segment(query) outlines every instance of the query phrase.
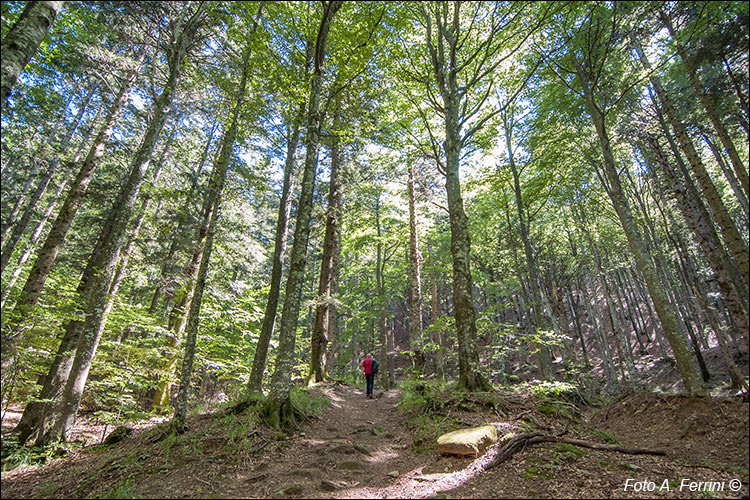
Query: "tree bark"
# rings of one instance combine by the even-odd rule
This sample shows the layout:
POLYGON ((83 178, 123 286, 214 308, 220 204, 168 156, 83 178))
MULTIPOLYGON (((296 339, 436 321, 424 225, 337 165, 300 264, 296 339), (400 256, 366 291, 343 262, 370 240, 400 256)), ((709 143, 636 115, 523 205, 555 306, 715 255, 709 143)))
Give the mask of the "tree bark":
POLYGON ((24 68, 35 54, 39 46, 46 36, 56 16, 62 8, 64 1, 29 1, 18 19, 2 41, 0 64, 1 75, 0 92, 0 100, 4 109, 13 87, 24 68))
POLYGON ((270 395, 264 411, 270 424, 277 428, 287 425, 293 418, 289 396, 291 388, 291 378, 297 327, 312 212, 312 206, 318 156, 320 125, 319 105, 323 76, 323 66, 327 40, 331 22, 343 2, 339 1, 330 1, 323 4, 323 13, 316 41, 314 55, 314 69, 310 86, 306 141, 306 155, 292 249, 283 305, 275 370, 271 382, 270 395))
POLYGON ((170 46, 167 56, 169 71, 168 79, 160 95, 156 100, 143 140, 132 163, 128 179, 121 191, 109 222, 102 230, 100 248, 92 254, 90 261, 95 272, 91 278, 90 293, 87 297, 85 308, 86 317, 77 340, 74 360, 63 391, 60 412, 52 428, 47 434, 45 441, 68 440, 76 415, 85 384, 107 318, 106 303, 115 268, 132 211, 159 135, 168 117, 169 108, 177 89, 182 62, 202 19, 201 11, 206 7, 202 4, 191 17, 186 9, 182 12, 176 24, 174 39, 170 46))
POLYGON ((675 36, 674 28, 671 21, 662 8, 658 12, 659 19, 669 32, 675 45, 676 50, 680 57, 689 79, 697 95, 717 133, 721 142, 729 156, 735 173, 741 184, 744 188, 746 197, 750 197, 750 186, 748 173, 742 162, 725 126, 722 122, 714 106, 699 80, 694 67, 687 54, 684 46, 678 42, 675 36))
POLYGON ((428 261, 430 279, 431 299, 431 322, 433 327, 432 336, 432 341, 435 346, 435 361, 436 371, 435 375, 438 380, 444 380, 445 376, 445 372, 443 358, 441 335, 437 325, 440 316, 439 311, 439 304, 438 289, 435 268, 432 261, 432 249, 428 242, 428 261))
POLYGON ((27 204, 27 206, 21 219, 15 224, 10 237, 5 243, 2 248, 2 253, 0 257, 0 272, 4 271, 21 237, 25 231, 31 219, 36 213, 36 205, 42 197, 54 175, 59 164, 59 158, 67 149, 95 90, 95 87, 91 87, 83 101, 79 106, 78 112, 73 121, 69 126, 67 132, 57 147, 45 173, 39 181, 36 189, 27 204))
MULTIPOLYGON (((519 221, 519 231, 525 256, 529 287, 531 294, 531 305, 534 317, 534 321, 537 332, 545 327, 542 317, 541 311, 543 307, 543 303, 539 286, 539 274, 532 248, 529 233, 529 223, 526 219, 524 212, 525 208, 523 204, 519 173, 515 163, 512 143, 513 117, 510 111, 502 113, 505 135, 506 148, 513 179, 513 187, 519 221)), ((539 343, 534 342, 534 347, 538 352, 540 375, 543 380, 550 380, 555 378, 551 350, 545 342, 539 343)))
POLYGON ((574 57, 573 62, 584 91, 586 106, 597 133, 604 158, 604 170, 610 185, 608 193, 624 231, 630 249, 640 270, 643 274, 665 333, 674 353, 687 392, 691 395, 706 395, 706 390, 690 354, 683 330, 674 307, 669 302, 664 288, 658 277, 634 220, 622 187, 606 129, 604 117, 596 104, 589 82, 588 77, 580 63, 574 57))
MULTIPOLYGON (((192 376, 200 310, 212 250, 215 228, 217 223, 222 194, 226 180, 227 171, 239 130, 240 119, 245 107, 245 100, 247 89, 248 75, 250 67, 251 46, 248 42, 243 59, 241 79, 239 83, 229 126, 225 131, 218 156, 213 169, 208 193, 204 202, 203 216, 200 224, 198 237, 195 242, 196 246, 202 246, 200 264, 187 318, 185 333, 186 340, 177 400, 173 424, 178 431, 184 431, 186 427, 188 396, 192 376)), ((261 3, 251 33, 256 33, 263 6, 261 3)))
POLYGON ((337 300, 334 294, 334 282, 337 278, 334 263, 336 251, 337 234, 340 230, 340 210, 342 185, 340 179, 340 172, 342 160, 340 141, 338 134, 340 129, 340 103, 337 103, 333 116, 333 125, 331 131, 331 166, 325 231, 314 325, 312 330, 311 345, 310 371, 308 377, 308 384, 321 382, 325 379, 327 371, 326 364, 327 359, 325 355, 330 338, 331 329, 336 320, 337 300))
POLYGON ((407 183, 409 219, 409 235, 410 247, 409 258, 410 280, 409 321, 411 348, 414 354, 414 367, 417 375, 421 376, 424 369, 424 354, 422 350, 423 341, 422 336, 422 313, 421 306, 422 302, 421 279, 422 256, 419 246, 419 238, 417 218, 416 191, 415 187, 416 177, 416 162, 411 158, 408 162, 408 179, 407 183))
MULTIPOLYGON (((135 66, 124 80, 95 139, 70 188, 48 235, 39 251, 20 295, 9 318, 7 327, 3 331, 10 331, 15 336, 36 304, 58 254, 65 240, 69 227, 83 200, 92 177, 123 108, 128 99, 130 89, 134 82, 140 69, 140 64, 145 56, 145 52, 141 51, 135 66)), ((9 343, 3 338, 3 344, 10 347, 9 343)))
MULTIPOLYGON (((681 147, 687 156, 688 161, 720 228, 725 242, 736 262, 742 277, 746 284, 750 279, 750 263, 748 259, 748 250, 733 220, 729 214, 719 194, 691 140, 683 123, 679 120, 670 100, 659 81, 654 75, 650 79, 665 112, 674 130, 681 147)), ((640 46, 636 42, 636 48, 642 64, 646 70, 650 71, 651 67, 640 46)))
POLYGON ((740 332, 748 343, 749 336, 748 331, 747 298, 740 295, 729 272, 731 268, 727 264, 728 258, 722 245, 712 228, 707 226, 696 205, 695 196, 690 196, 690 192, 683 182, 678 178, 674 169, 667 160, 661 148, 655 138, 647 137, 651 152, 654 156, 656 164, 660 166, 667 186, 675 199, 684 219, 691 231, 695 240, 716 277, 719 288, 727 303, 728 308, 740 332))

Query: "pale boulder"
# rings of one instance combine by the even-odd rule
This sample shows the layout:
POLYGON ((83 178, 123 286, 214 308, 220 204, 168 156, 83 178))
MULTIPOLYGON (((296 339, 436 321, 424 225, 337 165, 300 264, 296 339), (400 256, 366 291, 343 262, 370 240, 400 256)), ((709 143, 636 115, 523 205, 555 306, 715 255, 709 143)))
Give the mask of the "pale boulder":
POLYGON ((443 435, 438 438, 438 452, 442 455, 448 455, 477 456, 483 453, 490 446, 496 442, 498 438, 497 429, 491 425, 482 426, 454 431, 443 435))

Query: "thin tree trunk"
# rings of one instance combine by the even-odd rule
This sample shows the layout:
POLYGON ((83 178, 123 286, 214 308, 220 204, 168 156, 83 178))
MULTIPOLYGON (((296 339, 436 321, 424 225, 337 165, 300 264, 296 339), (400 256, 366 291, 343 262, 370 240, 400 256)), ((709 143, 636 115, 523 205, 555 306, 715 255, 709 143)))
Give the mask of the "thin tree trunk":
POLYGON ((588 81, 588 77, 578 61, 574 59, 574 64, 585 94, 586 105, 597 133, 604 158, 604 169, 610 185, 609 196, 625 233, 628 245, 640 270, 643 274, 665 333, 673 351, 687 391, 691 395, 705 395, 706 391, 689 351, 684 333, 674 308, 669 302, 665 291, 654 268, 637 227, 623 190, 605 126, 604 117, 594 101, 594 97, 588 81))
POLYGON ((414 353, 415 369, 419 377, 423 373, 424 365, 424 354, 422 350, 422 315, 421 306, 422 302, 421 281, 422 256, 419 246, 419 237, 417 223, 417 212, 415 187, 416 167, 416 161, 410 160, 408 167, 408 181, 407 185, 408 193, 410 247, 409 259, 410 279, 409 324, 410 329, 411 349, 414 353))
POLYGON ((31 163, 31 170, 28 176, 9 213, 5 222, 3 222, 2 237, 0 241, 0 246, 3 246, 13 227, 25 199, 26 194, 31 187, 35 178, 40 162, 32 158, 31 163))
MULTIPOLYGON (((746 196, 750 198, 750 189, 748 173, 742 162, 725 126, 722 122, 714 106, 700 81, 683 45, 677 41, 672 23, 663 10, 659 10, 658 15, 662 23, 668 30, 677 50, 690 81, 719 137, 721 142, 729 156, 734 169, 735 174, 744 188, 746 196)), ((742 263, 738 258, 741 269, 746 270, 742 263)), ((747 257, 743 262, 747 265, 747 257)), ((746 274, 745 278, 747 281, 748 277, 746 274)), ((716 214, 718 219, 720 214, 716 214)))
POLYGON ((201 21, 200 11, 206 8, 201 4, 196 12, 187 20, 189 12, 185 10, 181 13, 176 26, 175 41, 171 44, 168 54, 169 75, 161 95, 157 98, 142 142, 132 163, 129 177, 120 193, 109 222, 101 231, 101 248, 93 253, 90 260, 96 272, 92 275, 90 288, 91 292, 86 301, 86 317, 77 340, 75 355, 62 397, 60 412, 45 441, 68 440, 76 415, 85 384, 107 318, 106 303, 115 268, 132 211, 159 135, 168 117, 168 110, 177 89, 183 59, 201 21))
MULTIPOLYGON (((212 249, 215 229, 217 223, 222 194, 226 180, 227 171, 239 130, 240 120, 244 108, 247 89, 248 75, 250 68, 251 44, 247 43, 242 66, 242 76, 237 91, 230 124, 226 130, 221 145, 219 155, 214 166, 208 194, 204 203, 203 217, 199 229, 199 235, 194 244, 202 247, 198 272, 188 314, 185 335, 186 340, 178 393, 173 424, 180 433, 186 429, 188 397, 192 375, 200 311, 212 249)), ((262 2, 257 13, 251 33, 256 33, 263 6, 262 2)))
POLYGON ((314 59, 314 69, 310 86, 306 141, 306 156, 293 243, 282 311, 279 338, 279 345, 274 372, 271 382, 270 394, 264 412, 271 426, 278 428, 286 425, 294 420, 294 412, 289 399, 291 387, 291 378, 297 327, 312 212, 313 195, 318 158, 319 138, 321 122, 319 103, 323 80, 323 65, 327 40, 331 22, 336 13, 342 5, 342 1, 331 1, 323 4, 324 8, 315 46, 314 59))
POLYGON ((709 147, 712 153, 723 173, 727 181, 730 185, 739 203, 742 208, 746 218, 750 217, 750 208, 746 194, 743 191, 739 181, 734 173, 727 165, 720 151, 714 141, 705 134, 702 134, 703 139, 709 147))
POLYGON ((282 190, 278 213, 273 257, 269 293, 266 303, 261 331, 256 347, 251 371, 248 384, 249 391, 258 393, 262 391, 263 381, 268 355, 268 349, 272 335, 277 313, 281 284, 283 266, 288 238, 288 231, 292 202, 292 194, 293 173, 295 165, 295 155, 297 150, 300 133, 300 128, 305 117, 305 101, 300 103, 298 112, 292 124, 292 129, 288 139, 282 190))
MULTIPOLYGON (((182 209, 178 214, 177 224, 171 235, 171 239, 169 249, 160 269, 160 274, 149 308, 149 313, 153 314, 155 312, 166 285, 166 281, 171 275, 174 263, 174 258, 177 252, 179 242, 181 238, 185 224, 189 221, 189 208, 192 204, 198 185, 200 175, 205 164, 208 159, 211 143, 212 145, 214 135, 218 127, 219 119, 217 115, 213 124, 198 164, 195 174, 192 178, 190 188, 182 205, 182 209)), ((192 281, 186 285, 192 287, 192 281)))
POLYGON ((2 248, 2 253, 0 257, 0 272, 4 271, 21 237, 25 231, 32 218, 36 213, 36 206, 39 201, 46 190, 58 167, 60 154, 65 153, 96 88, 92 86, 80 106, 78 112, 54 154, 45 173, 39 181, 36 189, 29 200, 23 215, 19 221, 15 224, 10 237, 5 243, 2 248))
POLYGON ((433 327, 432 340, 435 346, 435 359, 436 371, 435 375, 438 380, 444 380, 445 376, 445 372, 440 331, 437 326, 439 318, 439 304, 438 289, 435 268, 432 261, 432 248, 428 242, 428 262, 430 278, 431 296, 431 323, 433 327))
POLYGON ((337 134, 340 129, 340 98, 334 109, 330 151, 331 155, 331 164, 325 232, 321 262, 316 310, 314 324, 311 337, 311 352, 308 384, 322 382, 326 375, 326 359, 325 355, 329 339, 331 312, 335 317, 336 299, 333 294, 333 281, 336 279, 334 265, 336 238, 339 228, 341 189, 340 172, 342 160, 341 155, 340 139, 337 134))

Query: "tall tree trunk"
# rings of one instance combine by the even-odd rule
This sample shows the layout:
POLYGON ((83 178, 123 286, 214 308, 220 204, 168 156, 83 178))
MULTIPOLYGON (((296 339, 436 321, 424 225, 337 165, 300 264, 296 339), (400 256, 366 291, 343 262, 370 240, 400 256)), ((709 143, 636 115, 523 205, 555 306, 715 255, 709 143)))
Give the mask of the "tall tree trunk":
MULTIPOLYGON (((516 208, 519 218, 519 231, 522 241, 531 296, 531 303, 537 332, 545 327, 542 317, 541 311, 543 307, 543 303, 539 286, 539 275, 529 236, 529 224, 525 217, 520 184, 520 176, 515 163, 512 143, 513 117, 510 110, 502 113, 505 133, 506 148, 513 179, 513 187, 516 204, 516 208)), ((539 366, 541 378, 545 380, 555 379, 550 347, 543 342, 534 346, 538 351, 539 366)))
POLYGON ((377 239, 376 248, 376 258, 375 269, 377 300, 378 328, 379 347, 380 347, 378 356, 383 367, 383 373, 381 377, 384 382, 384 389, 390 390, 388 371, 389 373, 388 358, 388 342, 386 324, 386 303, 384 278, 385 260, 382 241, 382 233, 380 213, 381 207, 380 193, 378 193, 375 206, 376 226, 376 235, 377 239))
MULTIPOLYGON (((687 156, 688 161, 697 180, 722 232, 723 238, 736 262, 742 277, 746 283, 750 280, 750 263, 748 255, 748 250, 733 220, 729 214, 717 190, 703 164, 701 159, 692 142, 683 123, 679 120, 670 100, 659 81, 654 75, 650 79, 665 112, 674 130, 681 147, 687 156)), ((636 43, 636 49, 643 65, 646 70, 650 71, 651 67, 640 46, 636 43)))
POLYGON ((202 19, 201 11, 205 9, 205 5, 200 5, 192 15, 186 10, 181 13, 177 23, 175 37, 167 55, 169 74, 164 88, 156 101, 142 142, 132 163, 129 177, 121 191, 109 222, 102 230, 100 248, 92 254, 90 261, 95 272, 91 278, 91 293, 87 295, 85 305, 86 317, 76 343, 75 356, 63 391, 59 414, 53 426, 47 434, 46 441, 67 440, 72 429, 89 370, 107 319, 106 303, 115 268, 132 211, 159 135, 168 117, 169 108, 177 89, 182 62, 202 19))
POLYGON ((608 193, 624 231, 630 249, 640 270, 643 274, 666 336, 672 348, 687 391, 691 395, 706 395, 706 390, 690 354, 684 333, 674 307, 670 304, 665 290, 656 273, 634 219, 623 190, 605 126, 604 117, 596 104, 589 83, 588 76, 578 61, 574 59, 576 70, 583 87, 587 108, 597 133, 604 158, 604 170, 610 186, 608 193))
POLYGON ((292 366, 294 362, 294 350, 309 236, 318 154, 321 117, 319 111, 319 105, 323 76, 323 65, 327 40, 331 22, 336 13, 342 5, 341 1, 324 2, 322 17, 315 46, 314 59, 314 69, 310 86, 306 141, 306 155, 297 217, 291 254, 280 327, 279 344, 269 397, 264 410, 269 422, 273 427, 280 428, 294 420, 294 413, 290 400, 292 366))
POLYGON ((263 388, 263 382, 268 355, 268 350, 276 318, 281 285, 283 266, 287 246, 289 222, 292 203, 292 187, 295 163, 295 156, 298 144, 301 126, 304 119, 305 109, 305 101, 300 103, 298 114, 292 124, 291 132, 288 138, 285 164, 283 174, 283 182, 277 220, 269 293, 266 303, 261 331, 256 347, 248 384, 248 388, 250 392, 260 393, 263 388))
POLYGON ((453 260, 453 297, 458 344, 459 366, 459 387, 469 391, 480 390, 489 390, 490 386, 481 369, 477 346, 477 335, 473 294, 473 285, 470 267, 470 242, 467 219, 464 209, 459 178, 459 159, 460 155, 458 115, 458 103, 454 99, 446 98, 445 141, 445 163, 446 185, 450 223, 451 241, 451 252, 453 260))
POLYGON ((5 242, 15 224, 19 212, 26 198, 26 194, 32 186, 33 182, 36 177, 36 173, 39 167, 40 162, 33 159, 31 161, 31 168, 26 181, 18 194, 14 204, 3 223, 2 234, 0 238, 0 245, 4 245, 5 242))
POLYGON ((750 205, 747 196, 743 191, 740 183, 733 171, 727 166, 724 158, 721 152, 713 140, 707 134, 702 134, 705 143, 707 144, 723 173, 725 178, 730 185, 739 203, 742 208, 746 218, 750 218, 750 205))
POLYGON ((36 189, 27 204, 27 206, 21 219, 15 224, 10 237, 5 243, 2 248, 2 254, 0 258, 0 272, 4 271, 21 237, 25 231, 31 219, 36 213, 36 205, 46 190, 56 171, 59 164, 59 158, 67 149, 95 90, 92 85, 83 101, 79 106, 78 112, 73 121, 69 126, 67 132, 56 149, 47 169, 42 177, 39 181, 36 189))
POLYGON ((439 304, 438 289, 435 268, 432 261, 432 248, 428 241, 428 261, 430 279, 431 299, 431 323, 433 328, 432 335, 432 341, 434 345, 435 353, 436 378, 444 381, 445 375, 441 337, 439 329, 437 326, 439 318, 439 304))
POLYGON ((721 142, 729 156, 735 173, 741 184, 744 188, 746 196, 750 197, 750 184, 747 170, 740 160, 738 153, 732 141, 726 128, 722 122, 715 108, 698 77, 692 63, 687 54, 684 46, 677 41, 672 23, 662 8, 658 12, 658 16, 663 25, 667 28, 674 43, 690 81, 697 95, 717 133, 721 142))
MULTIPOLYGON (((185 224, 187 224, 190 217, 189 211, 194 199, 195 193, 198 187, 199 178, 206 161, 208 160, 210 148, 219 123, 218 115, 215 119, 199 161, 195 174, 192 178, 190 187, 183 203, 181 211, 178 213, 176 226, 171 235, 170 243, 168 252, 162 263, 158 280, 149 308, 149 313, 153 314, 156 310, 164 290, 167 281, 171 276, 174 264, 174 258, 177 252, 179 243, 182 236, 185 224)), ((192 281, 187 285, 192 287, 192 281)))
POLYGON ((410 160, 408 167, 408 180, 407 184, 408 194, 409 222, 410 249, 409 256, 410 282, 409 319, 411 349, 414 354, 416 375, 421 376, 424 368, 424 354, 422 350, 423 341, 422 336, 422 313, 421 306, 422 302, 421 281, 422 256, 419 246, 419 238, 417 220, 416 194, 415 190, 416 164, 415 160, 410 160))
POLYGON ((64 242, 71 223, 85 196, 90 181, 109 140, 123 107, 128 99, 130 90, 140 70, 140 64, 145 56, 145 52, 141 51, 135 66, 124 80, 97 135, 70 188, 54 223, 44 243, 38 252, 37 257, 9 319, 7 330, 16 333, 37 302, 47 278, 50 273, 58 253, 64 242))
POLYGON ((333 283, 336 279, 334 265, 337 235, 340 225, 340 210, 341 190, 340 171, 342 162, 340 140, 338 135, 340 128, 340 99, 334 108, 330 150, 331 156, 331 166, 325 232, 323 244, 316 310, 311 339, 311 352, 308 384, 322 382, 326 375, 326 359, 325 355, 330 338, 331 320, 336 314, 336 299, 333 294, 333 283))
MULTIPOLYGON (((199 228, 199 233, 195 243, 197 247, 201 247, 200 264, 188 313, 185 334, 186 341, 181 373, 179 381, 179 389, 173 424, 180 433, 186 429, 188 398, 193 368, 200 310, 212 249, 215 229, 218 219, 222 193, 226 181, 227 171, 239 130, 240 119, 245 107, 248 77, 250 66, 251 46, 248 41, 243 60, 241 78, 237 91, 229 126, 225 131, 216 162, 213 169, 208 193, 204 202, 203 216, 199 228)), ((262 2, 257 13, 251 33, 256 33, 263 6, 262 2)))
POLYGON ((750 337, 748 333, 747 297, 741 297, 730 273, 731 267, 727 265, 728 259, 723 246, 715 233, 705 223, 696 204, 695 195, 691 196, 690 191, 677 176, 673 168, 667 160, 662 149, 654 137, 646 138, 656 162, 660 167, 669 190, 677 201, 677 205, 709 265, 715 274, 719 288, 727 303, 728 308, 740 332, 747 342, 750 337))
POLYGON ((15 84, 21 72, 29 62, 46 36, 56 16, 61 9, 64 2, 60 1, 28 1, 18 20, 8 32, 2 42, 0 66, 1 73, 0 94, 0 101, 4 109, 15 84))

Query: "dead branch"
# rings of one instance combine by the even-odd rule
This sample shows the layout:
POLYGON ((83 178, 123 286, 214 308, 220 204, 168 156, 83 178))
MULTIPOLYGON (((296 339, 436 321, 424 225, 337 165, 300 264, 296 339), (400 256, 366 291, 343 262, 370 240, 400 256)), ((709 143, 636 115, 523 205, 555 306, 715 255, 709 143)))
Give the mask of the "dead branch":
POLYGON ((593 443, 576 439, 564 438, 557 436, 548 435, 538 432, 533 432, 520 435, 509 440, 485 469, 489 469, 509 459, 513 454, 524 449, 527 445, 531 445, 546 442, 560 442, 587 448, 631 454, 666 455, 666 452, 659 450, 650 450, 638 448, 627 448, 622 446, 593 443))

